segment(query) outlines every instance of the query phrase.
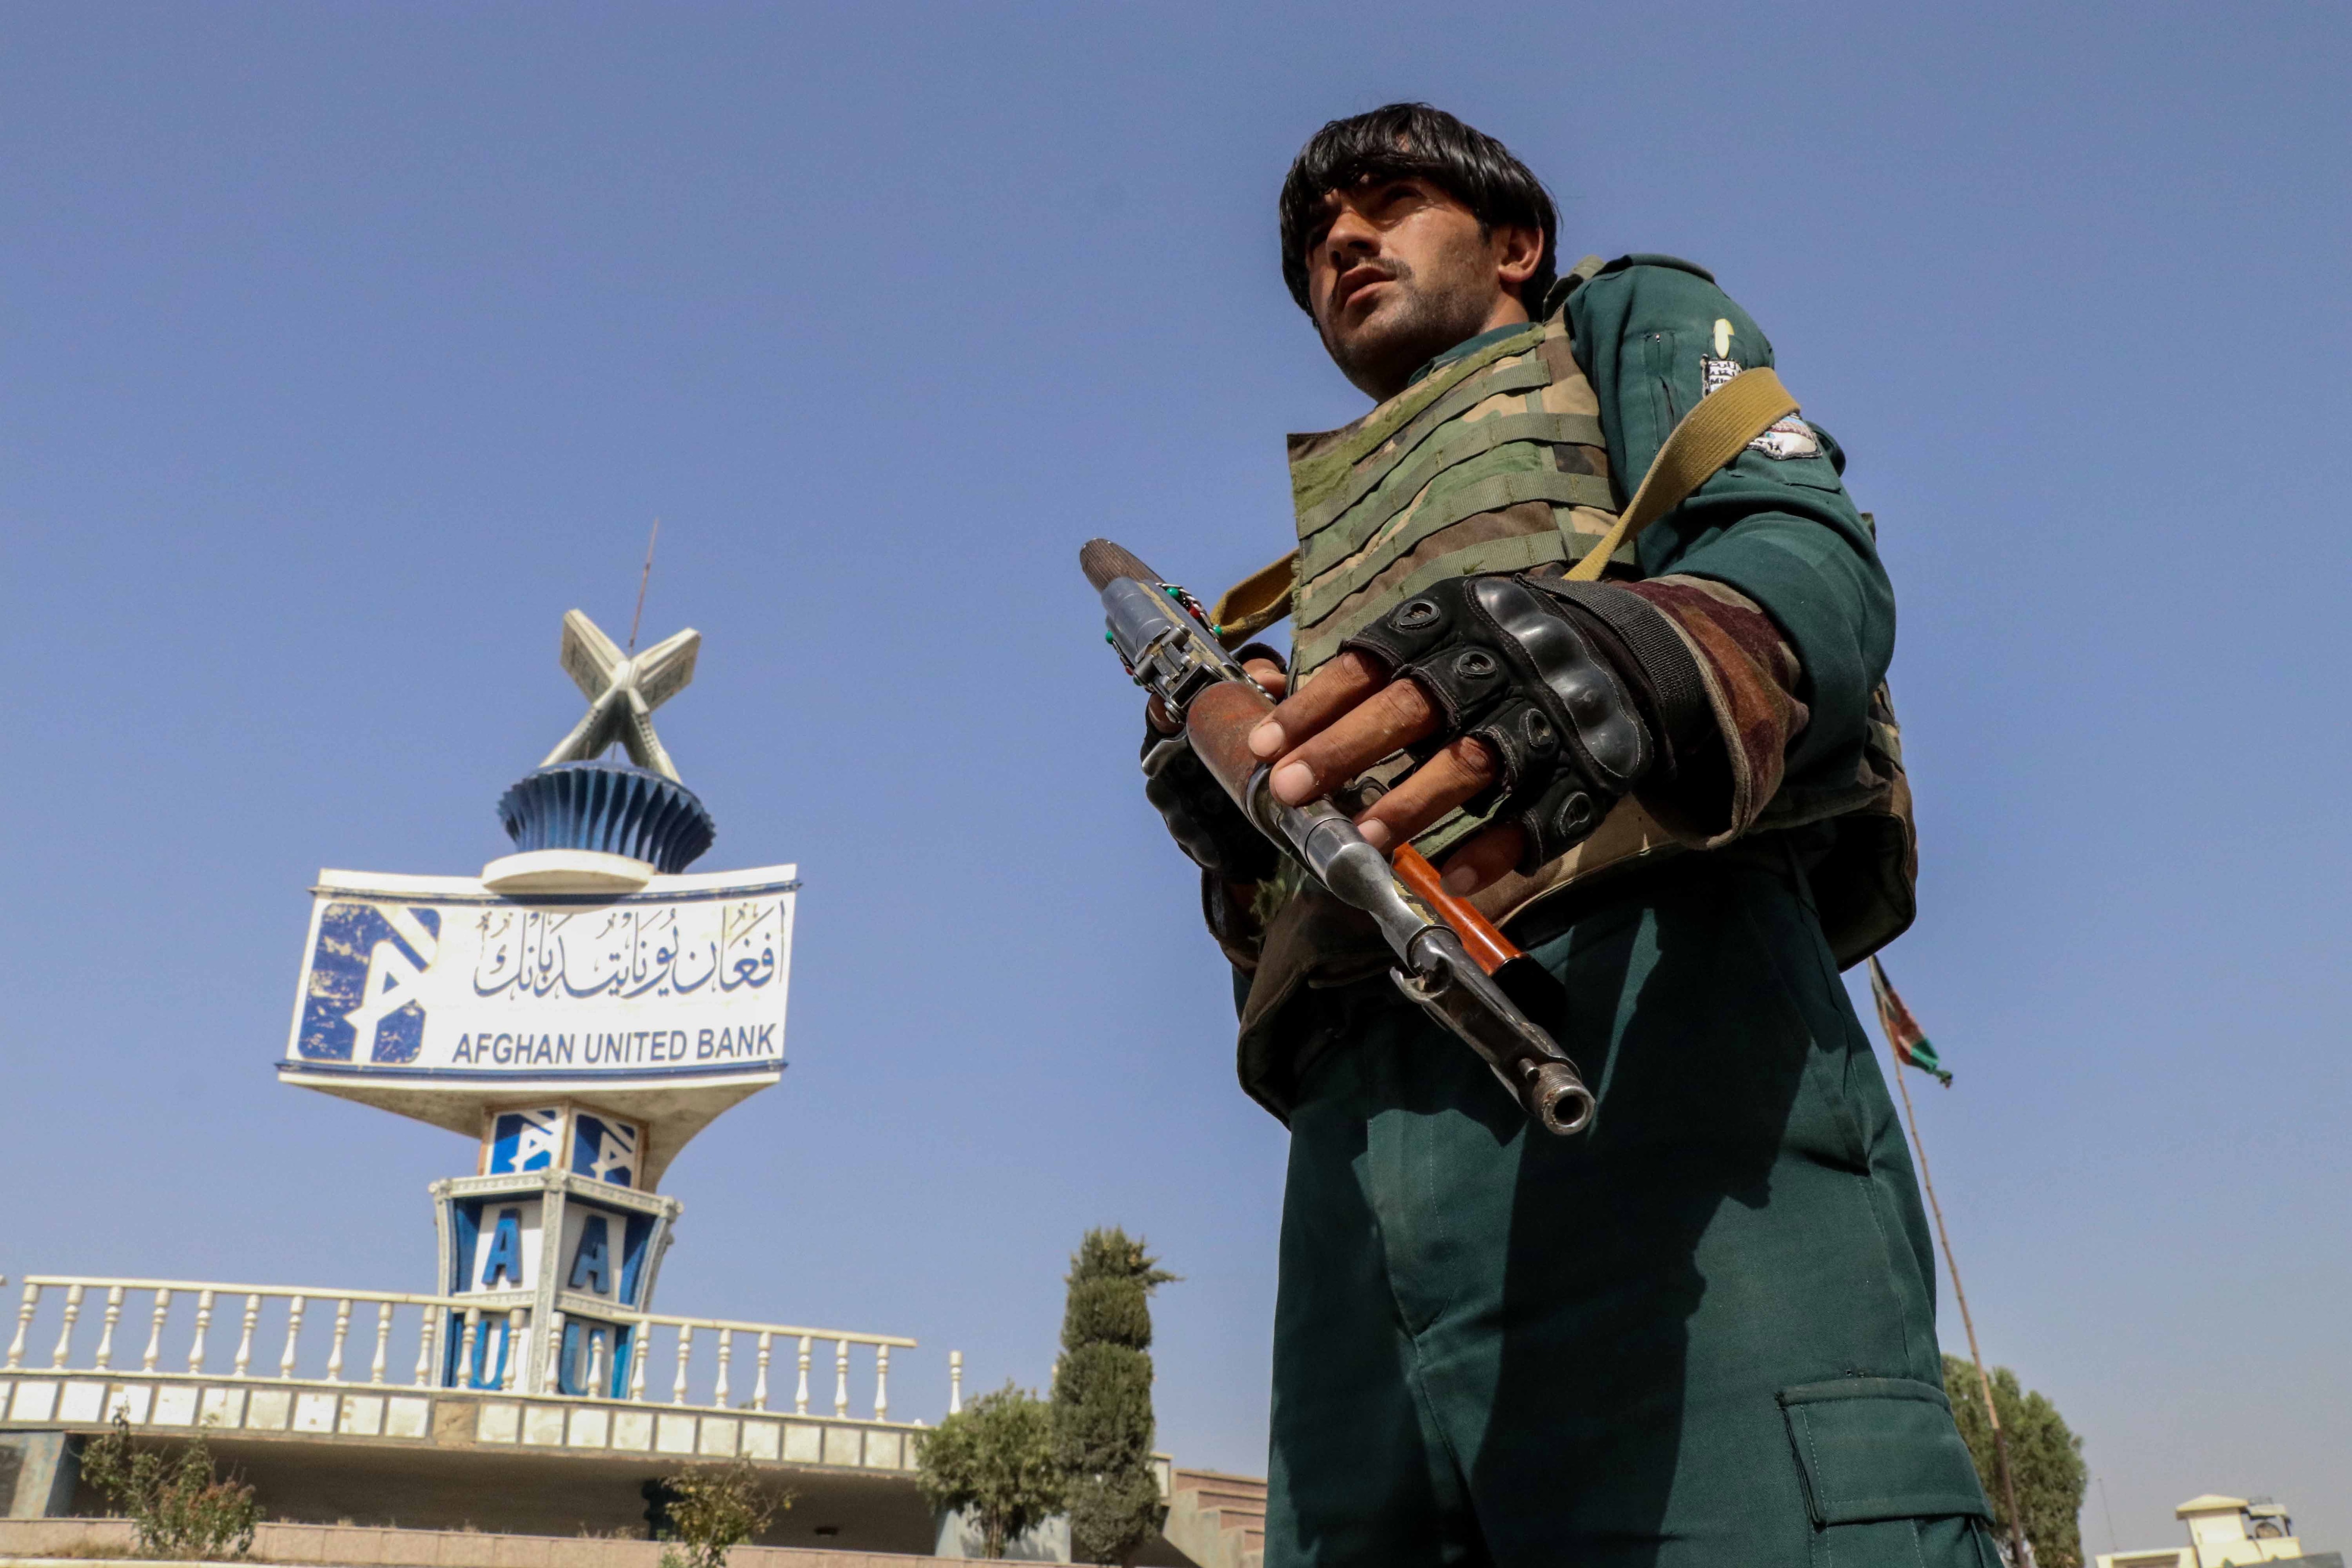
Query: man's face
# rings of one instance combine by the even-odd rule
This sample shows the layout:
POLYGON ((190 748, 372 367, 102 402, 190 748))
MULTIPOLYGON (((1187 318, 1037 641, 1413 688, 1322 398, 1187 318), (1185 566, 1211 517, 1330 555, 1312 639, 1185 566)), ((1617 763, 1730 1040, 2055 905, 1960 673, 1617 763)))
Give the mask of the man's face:
POLYGON ((1308 235, 1307 262, 1310 310, 1328 353, 1353 384, 1378 400, 1393 396, 1426 360, 1486 330, 1528 318, 1516 289, 1532 275, 1542 247, 1539 232, 1516 226, 1498 226, 1485 235, 1470 208, 1424 178, 1384 178, 1324 195, 1320 220, 1308 235))

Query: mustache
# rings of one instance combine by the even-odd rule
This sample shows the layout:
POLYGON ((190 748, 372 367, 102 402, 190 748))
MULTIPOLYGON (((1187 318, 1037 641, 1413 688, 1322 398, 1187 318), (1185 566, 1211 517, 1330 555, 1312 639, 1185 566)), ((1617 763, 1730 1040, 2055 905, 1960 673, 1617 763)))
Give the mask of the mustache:
POLYGON ((1377 280, 1385 280, 1406 284, 1412 283, 1415 275, 1412 265, 1401 258, 1371 258, 1353 263, 1342 271, 1342 277, 1368 268, 1379 275, 1377 280))

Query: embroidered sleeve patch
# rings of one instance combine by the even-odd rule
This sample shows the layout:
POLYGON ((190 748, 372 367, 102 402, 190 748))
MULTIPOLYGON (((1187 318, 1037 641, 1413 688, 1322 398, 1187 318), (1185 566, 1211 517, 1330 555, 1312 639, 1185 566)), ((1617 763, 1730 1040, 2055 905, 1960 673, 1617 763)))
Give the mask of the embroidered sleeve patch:
POLYGON ((1811 458, 1822 456, 1822 450, 1818 436, 1810 426, 1794 412, 1776 422, 1748 443, 1748 448, 1776 459, 1811 458))
MULTIPOLYGON (((1794 412, 1779 420, 1748 443, 1748 448, 1778 460, 1821 457, 1822 447, 1816 432, 1794 412)), ((1745 367, 1729 354, 1734 330, 1728 319, 1717 319, 1714 323, 1712 354, 1701 354, 1702 397, 1711 395, 1742 373, 1745 367)))

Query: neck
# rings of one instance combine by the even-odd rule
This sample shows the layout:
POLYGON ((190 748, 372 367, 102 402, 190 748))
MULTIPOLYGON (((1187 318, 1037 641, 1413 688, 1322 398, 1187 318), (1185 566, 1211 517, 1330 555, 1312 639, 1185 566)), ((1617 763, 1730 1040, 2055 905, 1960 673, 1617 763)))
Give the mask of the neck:
POLYGON ((1526 307, 1514 294, 1498 293, 1481 321, 1465 331, 1457 326, 1442 346, 1429 349, 1418 358, 1382 367, 1388 374, 1378 379, 1349 369, 1344 360, 1340 362, 1343 373, 1377 403, 1384 402, 1406 390, 1427 365, 1464 343, 1496 329, 1525 324, 1531 319, 1526 307))
POLYGON ((1532 319, 1522 300, 1515 294, 1507 293, 1499 296, 1483 325, 1478 329, 1479 332, 1488 331, 1503 326, 1525 323, 1532 319))

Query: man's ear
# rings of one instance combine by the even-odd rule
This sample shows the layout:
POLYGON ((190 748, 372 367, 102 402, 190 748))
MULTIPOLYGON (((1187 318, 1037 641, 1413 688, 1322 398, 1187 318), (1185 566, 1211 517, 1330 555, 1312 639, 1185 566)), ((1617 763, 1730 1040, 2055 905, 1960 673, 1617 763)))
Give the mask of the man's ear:
POLYGON ((1534 276, 1543 254, 1543 240, 1539 228, 1517 225, 1498 225, 1494 227, 1490 242, 1496 258, 1498 280, 1506 293, 1516 294, 1534 276))

